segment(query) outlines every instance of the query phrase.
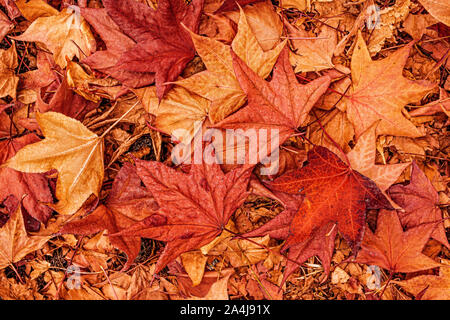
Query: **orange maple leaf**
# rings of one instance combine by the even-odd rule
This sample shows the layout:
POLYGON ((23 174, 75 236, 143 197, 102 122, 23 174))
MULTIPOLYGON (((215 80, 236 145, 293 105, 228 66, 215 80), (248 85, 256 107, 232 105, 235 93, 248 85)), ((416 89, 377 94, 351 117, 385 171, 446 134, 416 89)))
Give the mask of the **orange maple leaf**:
POLYGON ((361 248, 356 260, 356 262, 373 265, 377 265, 392 272, 415 272, 438 267, 441 265, 425 255, 421 253, 431 234, 435 227, 435 224, 425 224, 408 230, 404 233, 397 214, 395 211, 390 211, 382 210, 379 214, 377 224, 377 229, 375 235, 368 229, 365 235, 361 248))

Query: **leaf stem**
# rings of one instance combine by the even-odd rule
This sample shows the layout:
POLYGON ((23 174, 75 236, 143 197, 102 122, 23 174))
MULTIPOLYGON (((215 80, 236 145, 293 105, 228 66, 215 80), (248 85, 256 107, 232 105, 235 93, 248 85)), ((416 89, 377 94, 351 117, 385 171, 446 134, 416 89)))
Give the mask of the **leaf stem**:
POLYGON ((118 119, 100 136, 100 139, 103 139, 111 130, 127 116, 139 103, 139 101, 138 101, 132 106, 118 119))

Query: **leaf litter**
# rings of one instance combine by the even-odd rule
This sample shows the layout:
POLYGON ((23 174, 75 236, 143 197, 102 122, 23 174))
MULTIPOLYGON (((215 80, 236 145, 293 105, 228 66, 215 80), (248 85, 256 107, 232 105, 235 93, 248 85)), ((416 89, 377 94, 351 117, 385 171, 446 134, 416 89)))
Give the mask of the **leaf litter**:
POLYGON ((114 1, 106 0, 72 1, 0 1, 0 282, 0 299, 52 299, 163 300, 195 299, 376 300, 449 299, 450 286, 449 215, 449 107, 450 7, 444 2, 424 0, 239 1, 203 0, 114 1), (280 133, 253 148, 249 133, 256 132, 256 142, 265 139, 261 129, 280 133), (279 166, 274 171, 265 155, 278 155, 279 166), (236 145, 220 139, 232 130, 236 145), (197 151, 205 156, 197 163, 197 151))

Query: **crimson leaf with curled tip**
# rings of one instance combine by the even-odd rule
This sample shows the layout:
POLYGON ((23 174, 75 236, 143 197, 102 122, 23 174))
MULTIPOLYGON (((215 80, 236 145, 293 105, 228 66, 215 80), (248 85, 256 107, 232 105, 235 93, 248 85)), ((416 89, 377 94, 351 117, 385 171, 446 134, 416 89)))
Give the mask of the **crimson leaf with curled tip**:
MULTIPOLYGON (((118 173, 115 179, 105 205, 101 205, 94 210, 91 214, 80 220, 71 221, 63 226, 59 233, 64 234, 68 233, 72 234, 89 235, 106 229, 110 235, 119 232, 131 226, 141 220, 156 213, 159 207, 152 195, 151 192, 141 185, 141 181, 134 167, 130 164, 125 164, 118 173)), ((128 259, 125 269, 131 264, 138 255, 141 245, 140 237, 131 235, 129 236, 108 236, 112 245, 126 253, 128 259)))
MULTIPOLYGON (((190 34, 183 26, 197 34, 204 0, 193 0, 189 5, 183 0, 159 0, 156 10, 134 0, 103 0, 107 13, 125 34, 136 42, 134 46, 123 53, 117 62, 116 67, 127 72, 155 73, 155 78, 158 98, 161 99, 172 86, 164 83, 175 81, 185 67, 195 56, 195 49, 190 34)), ((134 83, 124 83, 129 86, 134 83)))
POLYGON ((127 50, 131 50, 136 44, 136 42, 123 33, 119 26, 113 21, 104 8, 81 8, 81 14, 102 38, 108 50, 97 51, 93 54, 83 59, 83 63, 114 78, 131 87, 140 87, 153 84, 155 80, 155 74, 152 72, 132 72, 122 68, 116 64, 120 58, 127 50))
POLYGON ((159 212, 143 220, 118 234, 123 236, 128 235, 138 236, 168 242, 157 263, 155 273, 159 272, 170 262, 182 253, 204 246, 220 235, 232 214, 245 200, 248 194, 247 189, 252 167, 246 166, 234 170, 224 174, 218 164, 192 164, 189 174, 179 172, 158 162, 135 160, 138 174, 146 186, 151 192, 160 206, 159 212))
MULTIPOLYGON (((321 258, 326 272, 328 272, 334 245, 334 239, 338 230, 356 253, 363 236, 365 225, 365 209, 393 208, 373 181, 353 170, 336 155, 324 147, 315 147, 308 154, 308 165, 302 168, 290 171, 271 182, 267 184, 270 190, 283 200, 286 205, 286 210, 265 225, 245 235, 250 237, 269 233, 271 237, 286 239, 283 250, 289 250, 288 258, 299 263, 303 262, 311 256, 317 255, 321 258), (303 201, 299 200, 298 195, 303 195, 303 201)), ((285 278, 296 269, 296 265, 291 260, 286 268, 285 278)))
POLYGON ((69 117, 82 121, 87 113, 91 111, 96 108, 98 104, 94 102, 86 100, 81 96, 71 89, 67 81, 67 78, 64 78, 49 103, 43 101, 39 94, 36 103, 36 107, 38 111, 42 113, 50 111, 58 112, 63 114, 69 117))

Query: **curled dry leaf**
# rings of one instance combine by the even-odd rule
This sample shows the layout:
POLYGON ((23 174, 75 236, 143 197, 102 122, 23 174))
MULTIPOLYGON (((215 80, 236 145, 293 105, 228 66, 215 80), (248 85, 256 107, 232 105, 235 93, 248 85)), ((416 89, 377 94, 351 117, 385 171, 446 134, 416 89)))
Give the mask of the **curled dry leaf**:
POLYGON ((18 67, 17 54, 15 44, 14 42, 9 49, 5 50, 0 50, 0 97, 11 96, 9 97, 16 98, 16 92, 19 79, 15 73, 14 69, 18 67))
POLYGON ((35 105, 37 110, 41 113, 49 112, 51 111, 60 113, 66 116, 80 121, 84 120, 85 115, 89 112, 96 108, 98 104, 94 102, 85 99, 70 88, 67 77, 65 77, 48 103, 44 102, 39 94, 35 105))
POLYGON ((16 212, 12 215, 4 226, 0 230, 0 270, 10 265, 23 259, 26 255, 39 249, 50 239, 50 236, 29 236, 26 230, 20 206, 19 206, 16 212))
POLYGON ((70 60, 74 57, 80 59, 89 55, 96 50, 96 43, 88 25, 85 20, 72 9, 68 8, 55 15, 37 18, 23 34, 13 38, 20 41, 40 42, 46 45, 49 50, 53 53, 55 61, 61 68, 65 68, 67 64, 66 56, 70 60))

